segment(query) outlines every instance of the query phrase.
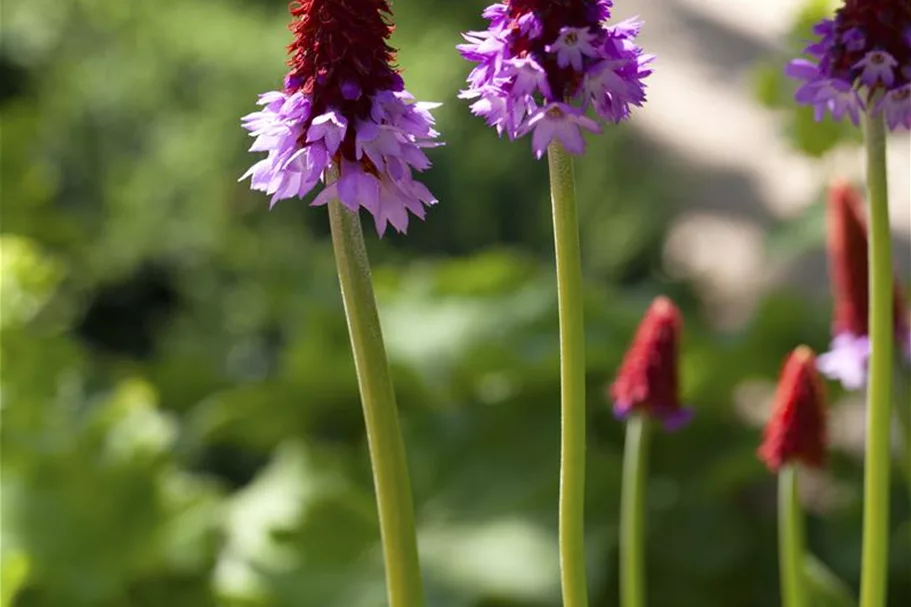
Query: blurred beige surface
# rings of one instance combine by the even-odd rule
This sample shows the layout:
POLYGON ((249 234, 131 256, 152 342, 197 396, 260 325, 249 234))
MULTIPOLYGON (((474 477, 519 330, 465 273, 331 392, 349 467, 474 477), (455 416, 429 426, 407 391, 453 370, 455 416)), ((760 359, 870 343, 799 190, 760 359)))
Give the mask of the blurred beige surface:
MULTIPOLYGON (((821 189, 835 175, 859 181, 863 176, 863 153, 860 148, 844 147, 819 160, 808 159, 789 147, 782 135, 782 117, 759 106, 752 96, 751 75, 755 64, 784 46, 786 35, 802 2, 798 0, 654 0, 619 1, 614 14, 622 18, 638 14, 645 22, 642 37, 643 46, 658 56, 655 73, 650 77, 648 110, 638 114, 635 123, 661 146, 678 154, 700 178, 683 190, 690 199, 681 201, 684 210, 673 229, 665 250, 671 270, 698 281, 722 325, 736 324, 748 316, 757 295, 771 286, 786 284, 814 296, 827 292, 824 255, 811 255, 785 267, 770 260, 764 250, 766 235, 772 223, 798 215, 820 195, 821 189)), ((890 143, 890 186, 892 217, 896 235, 896 260, 903 279, 911 276, 911 140, 906 133, 893 137, 890 143)))

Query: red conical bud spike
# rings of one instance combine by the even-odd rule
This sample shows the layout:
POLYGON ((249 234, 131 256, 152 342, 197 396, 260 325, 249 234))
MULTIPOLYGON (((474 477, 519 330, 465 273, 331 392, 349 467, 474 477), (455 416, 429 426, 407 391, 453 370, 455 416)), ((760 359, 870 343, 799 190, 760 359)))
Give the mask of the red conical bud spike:
POLYGON ((862 209, 863 203, 857 192, 846 181, 835 181, 830 188, 828 214, 828 244, 830 271, 834 304, 833 331, 835 335, 847 332, 858 336, 867 334, 869 289, 868 250, 867 232, 862 209))
MULTIPOLYGON (((862 198, 847 181, 837 180, 830 186, 828 214, 828 241, 830 272, 832 281, 832 292, 834 300, 833 334, 850 333, 856 336, 868 335, 869 295, 868 240, 862 198)), ((894 295, 895 333, 903 340, 907 338, 908 328, 904 302, 897 280, 894 295)))
POLYGON ((815 356, 810 348, 801 345, 790 355, 784 364, 770 418, 765 428, 764 440, 757 453, 771 471, 776 472, 785 464, 797 461, 812 467, 822 467, 826 461, 827 451, 826 410, 824 387, 817 373, 815 356))
POLYGON ((688 415, 681 407, 678 395, 678 344, 682 327, 682 318, 676 306, 667 297, 658 297, 650 306, 636 333, 634 340, 625 357, 610 391, 617 414, 623 416, 635 409, 652 416, 663 419, 667 425, 676 425, 688 415))

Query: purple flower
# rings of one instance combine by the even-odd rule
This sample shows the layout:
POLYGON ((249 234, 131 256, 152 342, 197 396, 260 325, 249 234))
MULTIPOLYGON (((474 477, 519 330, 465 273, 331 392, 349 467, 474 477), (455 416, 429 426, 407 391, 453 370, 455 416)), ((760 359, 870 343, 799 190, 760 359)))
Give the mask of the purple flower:
POLYGON ((554 102, 536 112, 525 124, 523 133, 529 130, 533 130, 532 145, 537 158, 541 158, 547 147, 554 139, 558 139, 565 149, 572 154, 582 154, 584 150, 584 143, 581 132, 581 128, 596 133, 601 133, 601 128, 597 122, 585 116, 581 111, 561 102, 554 102))
POLYGON ((597 35, 584 28, 563 27, 555 43, 545 46, 545 50, 556 55, 558 67, 563 68, 571 66, 574 71, 583 72, 583 57, 600 58, 600 53, 592 43, 597 39, 597 35))
POLYGON ((828 377, 838 379, 847 390, 857 390, 865 386, 867 375, 867 364, 870 353, 870 341, 866 335, 860 336, 849 333, 836 334, 831 343, 829 351, 819 356, 817 360, 817 364, 819 371, 828 377))
POLYGON ((251 188, 271 195, 271 205, 282 199, 308 196, 320 182, 327 185, 311 204, 320 206, 336 198, 353 212, 363 208, 372 214, 381 237, 388 225, 403 233, 407 230, 409 213, 423 219, 426 207, 437 202, 426 186, 412 179, 412 171, 423 171, 431 165, 423 150, 440 144, 433 141, 438 136, 430 110, 439 104, 414 102, 392 64, 393 54, 386 42, 392 27, 386 22, 387 5, 375 0, 339 0, 327 3, 299 2, 291 4, 293 41, 291 47, 291 71, 285 78, 283 91, 272 91, 259 96, 260 110, 243 117, 242 124, 254 139, 250 151, 268 153, 240 178, 251 178, 251 188), (326 184, 331 173, 337 174, 337 180, 326 184))
POLYGON ((487 30, 464 33, 466 43, 458 46, 462 56, 476 65, 467 78, 468 87, 459 96, 471 101, 471 112, 481 117, 501 135, 505 132, 512 140, 532 132, 532 150, 539 159, 555 138, 572 154, 581 154, 585 149, 582 131, 601 132, 598 122, 583 115, 590 107, 603 122, 615 123, 628 118, 631 106, 640 106, 645 102, 644 78, 649 75, 652 56, 644 54, 635 41, 641 25, 636 19, 609 26, 611 0, 510 0, 487 8, 482 14, 489 22, 487 30))
POLYGON ((788 65, 786 72, 789 76, 803 82, 794 95, 798 103, 812 106, 817 121, 830 112, 836 121, 847 115, 855 125, 859 123, 860 113, 871 109, 875 113, 882 112, 890 130, 911 129, 911 98, 907 93, 911 80, 911 4, 906 0, 846 0, 833 19, 823 19, 812 28, 816 38, 807 45, 803 53, 811 59, 794 59, 788 65))
POLYGON ((896 130, 902 127, 907 129, 911 127, 911 83, 904 86, 890 90, 878 103, 875 110, 884 112, 884 117, 889 129, 896 130))
POLYGON ((894 81, 894 69, 898 63, 891 55, 883 51, 874 50, 867 53, 861 60, 856 63, 854 67, 862 70, 860 76, 860 81, 868 87, 875 87, 881 83, 883 86, 888 88, 894 81))

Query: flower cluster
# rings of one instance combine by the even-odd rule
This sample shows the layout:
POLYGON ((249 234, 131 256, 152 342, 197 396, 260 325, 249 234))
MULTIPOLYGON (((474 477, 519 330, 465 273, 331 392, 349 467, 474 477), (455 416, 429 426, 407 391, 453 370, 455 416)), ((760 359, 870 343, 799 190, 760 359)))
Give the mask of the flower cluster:
POLYGON ((692 418, 692 411, 681 406, 678 395, 678 345, 682 328, 682 316, 671 300, 665 297, 657 297, 648 309, 613 383, 608 390, 614 404, 614 413, 621 420, 636 411, 661 420, 667 430, 679 429, 692 418))
POLYGON ((813 105, 817 121, 828 111, 838 120, 847 114, 854 123, 858 125, 860 113, 871 107, 875 113, 882 112, 890 129, 911 128, 911 4, 906 0, 846 0, 833 19, 825 19, 814 26, 813 31, 817 38, 806 47, 804 53, 813 59, 796 59, 789 62, 787 74, 803 82, 795 96, 799 103, 813 105))
POLYGON ((373 215, 380 236, 389 224, 400 233, 407 229, 409 212, 423 219, 426 206, 437 201, 424 185, 412 179, 412 169, 422 171, 431 165, 422 148, 439 145, 431 141, 438 136, 429 110, 438 104, 414 103, 392 63, 395 55, 387 43, 392 28, 386 19, 390 12, 387 0, 301 0, 290 5, 294 40, 289 47, 291 58, 283 90, 264 93, 259 100, 262 109, 245 116, 241 122, 255 140, 250 150, 267 154, 240 179, 251 178, 251 188, 271 194, 273 206, 278 200, 308 195, 320 181, 329 184, 310 204, 321 205, 336 198, 355 213, 361 206, 373 215))
MULTIPOLYGON (((832 328, 833 338, 830 351, 820 356, 818 362, 819 370, 828 377, 840 380, 847 390, 860 389, 866 382, 870 343, 868 336, 869 296, 868 241, 860 196, 847 182, 839 181, 832 185, 829 194, 827 241, 834 308, 832 328)), ((907 358, 911 358, 911 331, 908 324, 906 309, 896 280, 894 295, 894 325, 897 344, 907 358)))
POLYGON ((810 348, 801 345, 787 359, 782 370, 770 418, 765 428, 763 443, 757 453, 772 472, 777 472, 783 465, 796 461, 812 467, 821 467, 826 461, 827 443, 825 391, 815 368, 815 356, 810 348))
POLYGON ((611 0, 510 0, 488 7, 482 15, 491 22, 487 30, 464 34, 467 43, 458 47, 465 58, 478 64, 468 76, 469 87, 461 93, 462 98, 473 99, 472 112, 481 117, 501 135, 505 132, 512 140, 532 131, 532 147, 538 159, 543 155, 549 143, 556 138, 570 153, 581 154, 585 148, 581 130, 600 132, 600 124, 585 114, 590 106, 603 121, 614 123, 629 117, 630 106, 641 106, 645 99, 643 79, 651 73, 648 65, 654 57, 645 54, 634 42, 641 24, 632 20, 606 26, 612 4, 611 0))

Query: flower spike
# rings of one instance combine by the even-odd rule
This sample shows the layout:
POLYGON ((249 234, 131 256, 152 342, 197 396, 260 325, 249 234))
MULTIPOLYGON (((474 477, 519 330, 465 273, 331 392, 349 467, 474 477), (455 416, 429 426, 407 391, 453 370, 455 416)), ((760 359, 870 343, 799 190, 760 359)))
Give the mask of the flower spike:
MULTIPOLYGON (((828 377, 839 380, 849 390, 859 389, 866 384, 870 342, 868 335, 869 297, 868 240, 862 199, 849 183, 838 180, 830 187, 828 203, 828 228, 827 241, 834 308, 832 327, 833 338, 829 352, 822 354, 818 360, 819 370, 828 377)), ((906 359, 911 358, 911 332, 908 325, 906 308, 896 280, 894 295, 894 322, 896 341, 906 359)))
POLYGON ((459 96, 473 101, 471 111, 481 117, 501 135, 505 132, 512 140, 532 132, 532 148, 536 157, 541 158, 551 141, 556 139, 572 154, 582 154, 584 150, 583 131, 599 133, 602 127, 599 122, 585 115, 590 106, 603 123, 616 123, 629 117, 632 106, 642 106, 645 100, 643 79, 651 73, 649 66, 654 57, 643 53, 634 42, 641 24, 634 19, 607 26, 612 4, 610 0, 509 0, 488 7, 482 14, 490 22, 487 30, 464 33, 465 43, 457 47, 465 59, 477 64, 468 77, 468 88, 459 96))
POLYGON ((426 207, 437 202, 426 186, 412 179, 412 171, 423 171, 431 165, 423 150, 438 145, 430 111, 439 104, 414 102, 394 64, 394 51, 387 42, 393 28, 388 21, 390 10, 387 0, 299 0, 290 4, 294 39, 288 48, 291 59, 283 90, 267 92, 258 99, 263 108, 244 117, 241 122, 255 139, 250 151, 268 153, 240 179, 251 178, 251 188, 270 194, 273 206, 278 200, 307 196, 320 182, 328 184, 310 204, 318 207, 337 197, 352 212, 362 207, 372 214, 381 237, 388 224, 402 234, 407 230, 409 213, 423 219, 426 207), (338 178, 326 183, 332 173, 338 178))
POLYGON ((776 472, 785 464, 797 461, 809 466, 819 468, 825 464, 827 453, 826 408, 824 387, 817 373, 814 352, 806 346, 800 346, 789 355, 782 370, 771 416, 765 429, 763 442, 757 453, 771 471, 776 472))
POLYGON ((681 406, 678 394, 678 348, 682 326, 682 316, 671 300, 666 297, 657 297, 647 311, 609 391, 614 404, 614 414, 622 419, 637 411, 661 420, 667 430, 675 430, 685 425, 692 418, 692 410, 681 406))
POLYGON ((838 121, 846 115, 857 126, 861 113, 871 107, 876 114, 882 113, 890 130, 911 129, 911 4, 906 0, 846 0, 832 19, 824 19, 813 27, 815 38, 803 51, 811 59, 799 58, 791 61, 786 70, 788 75, 803 82, 795 95, 796 102, 812 106, 818 121, 828 112, 838 121))

